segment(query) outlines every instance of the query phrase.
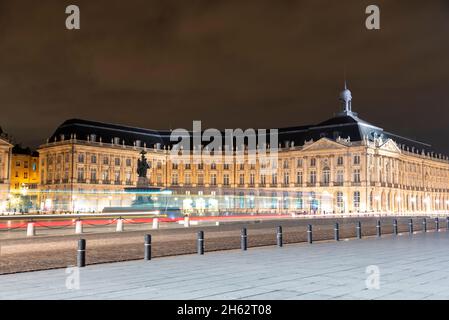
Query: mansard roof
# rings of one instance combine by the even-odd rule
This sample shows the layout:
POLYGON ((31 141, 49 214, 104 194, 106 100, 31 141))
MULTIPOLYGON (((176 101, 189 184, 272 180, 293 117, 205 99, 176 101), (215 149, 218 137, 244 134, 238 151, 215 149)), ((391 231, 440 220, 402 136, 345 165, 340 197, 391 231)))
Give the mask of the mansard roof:
MULTIPOLYGON (((350 112, 345 114, 340 113, 329 119, 315 125, 311 125, 282 128, 278 129, 278 141, 282 146, 289 145, 300 146, 309 141, 316 141, 324 137, 335 141, 339 138, 344 139, 348 139, 352 142, 359 142, 365 139, 372 141, 376 138, 381 138, 384 140, 391 139, 401 146, 415 152, 420 153, 424 150, 426 154, 433 151, 430 145, 425 143, 406 138, 386 131, 361 119, 354 113, 350 112)), ((67 140, 76 135, 76 139, 81 140, 91 140, 96 139, 97 143, 100 139, 105 143, 109 143, 115 138, 119 138, 119 144, 134 145, 136 141, 140 141, 142 146, 152 147, 159 142, 162 147, 171 145, 170 138, 171 130, 155 130, 79 119, 70 119, 61 124, 55 131, 49 139, 49 142, 67 140)))

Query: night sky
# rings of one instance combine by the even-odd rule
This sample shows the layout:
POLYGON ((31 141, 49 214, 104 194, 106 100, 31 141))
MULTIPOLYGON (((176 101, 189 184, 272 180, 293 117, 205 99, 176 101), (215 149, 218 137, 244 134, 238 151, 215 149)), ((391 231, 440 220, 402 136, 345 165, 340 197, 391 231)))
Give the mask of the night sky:
POLYGON ((407 0, 385 1, 337 1, 225 0, 170 1, 130 0, 123 1, 103 0, 40 1, 0 0, 0 125, 19 142, 34 147, 46 140, 60 123, 69 118, 80 118, 160 129, 181 127, 191 129, 193 120, 203 120, 203 127, 228 128, 270 128, 317 123, 330 117, 339 110, 338 95, 343 86, 345 75, 353 95, 353 108, 361 118, 392 132, 430 143, 437 149, 449 153, 449 0, 413 1, 407 0), (370 4, 378 4, 381 10, 381 31, 370 31, 365 28, 365 7, 370 4), (78 4, 81 11, 81 31, 70 31, 65 28, 65 7, 70 4, 78 4))

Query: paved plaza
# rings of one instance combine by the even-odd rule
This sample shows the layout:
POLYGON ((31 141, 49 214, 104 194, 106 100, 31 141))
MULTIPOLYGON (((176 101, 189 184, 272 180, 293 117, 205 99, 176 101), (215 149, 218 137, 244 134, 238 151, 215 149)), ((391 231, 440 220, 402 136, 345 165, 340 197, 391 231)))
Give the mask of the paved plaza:
POLYGON ((282 248, 272 247, 250 248, 246 253, 239 250, 208 252, 203 256, 187 255, 153 259, 149 262, 135 261, 93 265, 78 269, 58 269, 0 276, 0 298, 5 299, 449 299, 449 231, 417 233, 411 237, 405 234, 397 237, 390 236, 345 241, 287 245, 282 248), (376 279, 380 279, 376 287, 376 279))

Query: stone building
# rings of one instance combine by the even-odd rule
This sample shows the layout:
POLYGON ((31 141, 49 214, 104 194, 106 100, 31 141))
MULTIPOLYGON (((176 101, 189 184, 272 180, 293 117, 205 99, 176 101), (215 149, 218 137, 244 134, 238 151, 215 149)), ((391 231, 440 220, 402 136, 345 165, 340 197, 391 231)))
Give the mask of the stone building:
POLYGON ((10 209, 15 209, 20 210, 19 208, 31 209, 39 202, 38 198, 39 194, 38 190, 40 174, 39 173, 39 154, 30 150, 30 148, 24 148, 19 145, 15 145, 12 149, 10 171, 10 203, 9 205, 10 209))
POLYGON ((172 201, 187 210, 201 213, 209 211, 215 214, 219 212, 317 212, 321 213, 340 212, 439 212, 449 211, 449 158, 435 152, 429 144, 399 136, 360 119, 352 109, 352 93, 346 88, 340 93, 341 110, 335 116, 316 125, 282 128, 278 130, 278 162, 269 164, 275 171, 268 175, 264 174, 262 163, 215 163, 205 158, 203 163, 195 164, 191 162, 172 163, 169 154, 173 144, 170 140, 170 131, 160 131, 75 119, 69 120, 60 125, 46 143, 40 146, 41 189, 47 191, 42 196, 42 210, 101 211, 103 207, 130 204, 129 195, 123 195, 123 188, 137 183, 136 164, 141 150, 146 150, 149 163, 148 178, 151 185, 167 188, 173 191, 172 201))
POLYGON ((4 212, 8 206, 10 183, 10 176, 11 154, 12 144, 11 144, 7 135, 3 132, 0 127, 0 212, 4 212))

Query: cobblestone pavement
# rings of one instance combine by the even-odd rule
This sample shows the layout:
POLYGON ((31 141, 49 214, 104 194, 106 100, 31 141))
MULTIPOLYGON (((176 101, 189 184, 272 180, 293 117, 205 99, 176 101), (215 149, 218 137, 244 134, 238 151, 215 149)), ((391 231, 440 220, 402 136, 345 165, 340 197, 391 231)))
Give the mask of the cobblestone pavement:
POLYGON ((386 235, 381 238, 366 238, 359 240, 286 245, 282 248, 272 247, 250 248, 246 253, 239 250, 208 252, 203 256, 193 255, 159 258, 148 261, 133 261, 94 265, 83 268, 49 270, 0 276, 0 298, 7 299, 219 299, 449 299, 449 257, 446 252, 449 242, 449 232, 441 231, 397 236, 386 235), (379 288, 370 288, 377 282, 372 279, 379 279, 379 288), (379 278, 372 274, 372 270, 379 270, 379 278))
MULTIPOLYGON (((339 218, 260 220, 224 223, 219 226, 202 225, 184 228, 152 230, 150 225, 145 229, 121 232, 76 234, 66 235, 40 236, 18 239, 6 239, 0 240, 0 274, 49 269, 54 268, 63 268, 76 263, 76 252, 77 240, 81 237, 87 239, 87 263, 92 264, 143 259, 143 239, 145 233, 151 233, 153 238, 153 253, 155 257, 187 254, 196 252, 196 233, 200 230, 204 230, 206 239, 205 243, 206 251, 237 249, 240 245, 240 231, 242 227, 248 228, 248 241, 250 247, 272 245, 276 243, 275 228, 282 224, 285 243, 296 243, 305 242, 307 238, 306 227, 309 223, 313 225, 313 236, 315 240, 328 240, 334 237, 334 223, 339 222, 341 238, 355 238, 357 220, 362 222, 362 232, 364 236, 376 234, 376 218, 369 216, 364 218, 339 218)), ((382 217, 382 233, 392 233, 392 217, 382 217)), ((399 232, 407 232, 409 218, 402 217, 397 219, 399 232)), ((414 218, 414 228, 417 232, 422 229, 422 218, 414 218)), ((432 219, 427 219, 427 227, 430 231, 435 225, 432 219)), ((441 219, 440 227, 446 228, 446 221, 441 219)))

